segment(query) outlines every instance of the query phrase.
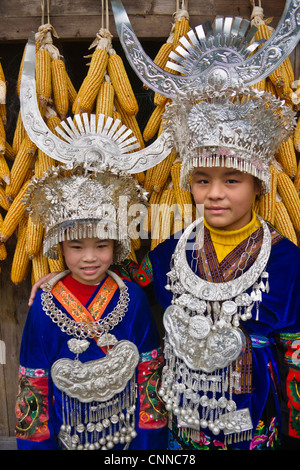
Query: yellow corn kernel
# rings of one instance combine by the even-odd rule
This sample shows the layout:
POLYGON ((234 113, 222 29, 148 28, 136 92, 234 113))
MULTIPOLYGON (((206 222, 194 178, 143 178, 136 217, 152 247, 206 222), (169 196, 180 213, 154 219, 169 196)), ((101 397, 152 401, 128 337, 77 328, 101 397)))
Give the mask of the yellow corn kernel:
POLYGON ((157 192, 153 191, 149 199, 149 204, 147 208, 147 216, 143 219, 143 223, 142 227, 145 232, 151 233, 151 232, 154 227, 154 223, 156 219, 156 216, 158 212, 159 203, 162 196, 163 191, 167 186, 167 182, 165 186, 160 192, 157 192))
POLYGON ((0 185, 0 205, 3 209, 7 211, 9 209, 10 205, 10 204, 7 200, 6 194, 5 193, 5 189, 4 187, 0 185))
POLYGON ((192 197, 190 192, 182 189, 180 185, 180 180, 181 162, 175 162, 171 169, 171 173, 172 181, 174 188, 174 192, 177 205, 178 203, 178 208, 183 219, 186 224, 191 223, 192 219, 192 197))
POLYGON ((19 111, 15 130, 13 138, 12 148, 15 155, 16 155, 20 147, 22 142, 26 135, 26 132, 22 121, 21 112, 19 111))
POLYGON ((52 89, 51 78, 51 58, 48 50, 40 48, 36 53, 36 88, 39 105, 43 108, 45 108, 51 96, 52 89))
POLYGON ((5 144, 5 154, 6 158, 7 158, 12 161, 13 161, 15 157, 15 153, 14 153, 12 148, 10 144, 6 141, 5 144))
POLYGON ((169 57, 169 55, 173 48, 173 44, 170 42, 165 42, 160 48, 154 59, 154 63, 161 68, 163 68, 165 67, 169 57))
MULTIPOLYGON (((0 242, 0 260, 2 261, 6 259, 7 257, 7 251, 4 243, 0 242)), ((0 212, 0 230, 3 223, 3 218, 0 212)))
POLYGON ((292 181, 288 175, 281 171, 278 175, 277 181, 278 191, 286 208, 288 212, 296 232, 300 231, 300 216, 299 218, 300 210, 300 199, 296 189, 292 181))
POLYGON ((170 175, 171 169, 175 160, 176 156, 177 158, 177 153, 173 151, 171 151, 169 155, 161 162, 156 165, 153 172, 152 179, 151 189, 156 192, 160 192, 161 190, 164 186, 167 180, 170 175))
POLYGON ((114 88, 110 82, 104 81, 101 85, 97 96, 96 103, 96 116, 100 115, 98 114, 103 114, 107 117, 113 117, 114 101, 114 88))
POLYGON ((174 30, 173 49, 177 49, 176 48, 179 44, 180 38, 187 35, 188 32, 190 28, 189 25, 189 21, 186 17, 181 17, 176 20, 174 28, 174 30))
POLYGON ((295 151, 293 138, 289 136, 289 139, 285 141, 284 140, 278 150, 278 154, 276 155, 276 159, 281 165, 283 169, 287 175, 293 178, 295 176, 297 169, 297 159, 295 151))
POLYGON ((11 272, 11 279, 14 284, 18 284, 22 282, 28 274, 30 263, 29 259, 25 250, 26 241, 27 233, 27 218, 23 216, 18 225, 18 235, 17 242, 13 258, 11 272))
POLYGON ((261 217, 265 220, 269 221, 273 226, 275 222, 275 207, 277 191, 277 184, 278 170, 274 166, 270 166, 270 173, 271 177, 270 186, 271 189, 269 193, 260 196, 257 211, 261 217))
POLYGON ((275 212, 275 221, 274 225, 277 230, 291 241, 297 245, 297 236, 292 222, 288 212, 283 202, 281 201, 276 201, 275 212))
POLYGON ((138 104, 131 86, 122 58, 117 54, 113 54, 109 57, 107 69, 110 79, 113 86, 119 102, 121 107, 129 114, 136 115, 139 109, 138 104))
POLYGON ((72 106, 75 101, 77 94, 77 92, 74 86, 68 73, 66 73, 67 84, 68 94, 68 99, 70 104, 71 104, 72 106))
POLYGON ((62 120, 66 118, 68 112, 69 106, 68 84, 67 81, 67 74, 64 61, 61 59, 52 59, 51 64, 51 72, 52 82, 53 98, 55 107, 57 112, 62 120))
POLYGON ((21 81, 23 70, 24 60, 27 46, 27 42, 26 45, 25 45, 21 61, 18 75, 17 82, 17 88, 16 86, 18 96, 20 96, 20 87, 21 81))
POLYGON ((6 160, 3 154, 1 152, 0 155, 0 179, 2 179, 6 185, 10 184, 11 179, 10 178, 10 170, 6 160))
POLYGON ((26 246, 25 248, 27 253, 29 257, 29 259, 31 259, 35 256, 37 256, 42 246, 44 231, 44 230, 43 226, 39 223, 34 223, 31 216, 29 216, 28 219, 27 233, 26 246))
POLYGON ((74 114, 79 113, 85 112, 90 113, 93 109, 97 95, 104 77, 108 62, 108 54, 105 50, 101 49, 95 49, 92 55, 91 60, 87 74, 83 81, 73 105, 72 109, 74 114))
POLYGON ((51 167, 55 165, 55 161, 50 157, 44 153, 41 149, 38 149, 37 158, 35 162, 34 169, 34 174, 36 178, 39 178, 43 176, 45 172, 47 172, 51 167))
POLYGON ((298 118, 297 124, 294 133, 294 146, 297 152, 300 152, 300 118, 298 118))
POLYGON ((32 258, 32 276, 35 282, 45 275, 49 274, 50 270, 48 262, 48 259, 43 255, 43 251, 42 247, 41 247, 37 255, 32 258))
POLYGON ((25 177, 33 161, 34 156, 36 151, 36 145, 31 141, 27 135, 22 142, 19 150, 12 165, 10 179, 10 184, 6 186, 6 193, 8 200, 12 201, 17 195, 25 179, 25 177))
POLYGON ((156 106, 149 119, 147 123, 143 132, 143 138, 145 142, 149 141, 151 139, 155 136, 159 129, 161 124, 162 118, 162 116, 165 110, 165 107, 157 106, 156 106))
POLYGON ((2 225, 0 229, 0 241, 4 242, 13 234, 17 227, 21 219, 25 212, 25 206, 22 201, 27 190, 29 185, 29 181, 30 180, 26 181, 16 197, 10 206, 6 214, 2 225))
POLYGON ((60 245, 58 247, 58 258, 57 260, 51 259, 49 257, 48 261, 50 272, 61 272, 65 270, 66 269, 60 245))
POLYGON ((154 223, 152 235, 151 240, 151 244, 150 249, 152 250, 160 243, 169 237, 173 232, 174 228, 175 206, 176 202, 175 197, 175 193, 173 188, 168 188, 163 191, 159 204, 159 206, 154 223))
POLYGON ((2 120, 4 126, 8 125, 7 124, 7 113, 6 104, 0 103, 0 116, 2 120))
POLYGON ((46 123, 47 125, 53 134, 54 134, 58 137, 61 138, 61 137, 59 133, 58 134, 55 128, 60 125, 61 121, 59 117, 56 115, 51 115, 47 118, 46 123))
POLYGON ((251 86, 250 88, 252 87, 258 89, 260 91, 265 91, 266 87, 266 79, 264 79, 260 81, 251 86))
MULTIPOLYGON (((298 163, 298 166, 294 181, 294 185, 296 189, 297 192, 300 193, 300 160, 298 163)), ((300 194, 299 195, 300 197, 300 194)))

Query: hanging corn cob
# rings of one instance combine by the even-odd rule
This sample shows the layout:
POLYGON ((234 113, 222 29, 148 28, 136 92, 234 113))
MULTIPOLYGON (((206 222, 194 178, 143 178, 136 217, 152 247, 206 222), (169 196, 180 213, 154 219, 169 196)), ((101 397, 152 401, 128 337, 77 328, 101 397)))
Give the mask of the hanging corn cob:
POLYGON ((23 215, 18 225, 18 233, 17 242, 13 258, 11 272, 11 279, 14 284, 18 284, 22 282, 25 278, 29 272, 30 262, 25 249, 26 242, 27 222, 27 216, 23 215))
POLYGON ((72 107, 72 110, 74 114, 85 112, 91 113, 93 110, 97 96, 105 74, 108 62, 108 51, 111 47, 111 39, 112 37, 108 30, 101 28, 97 34, 96 38, 90 46, 89 49, 96 47, 96 48, 91 56, 88 72, 81 85, 72 107))
POLYGON ((60 246, 58 246, 58 258, 57 260, 51 259, 49 257, 48 261, 50 272, 60 272, 65 270, 66 268, 64 262, 64 258, 63 258, 60 246))
POLYGON ((278 153, 276 157, 277 160, 281 165, 283 169, 287 175, 293 178, 295 176, 297 169, 297 160, 295 151, 294 142, 292 137, 291 137, 287 140, 282 142, 282 143, 278 151, 278 153))
POLYGON ((164 159, 164 160, 154 167, 153 176, 152 174, 151 183, 151 189, 156 192, 160 192, 165 185, 166 182, 169 176, 174 162, 177 157, 177 153, 173 151, 164 159))
POLYGON ((0 205, 3 209, 7 211, 9 209, 10 205, 10 204, 7 200, 5 190, 5 186, 4 188, 1 184, 0 186, 0 205))
POLYGON ((27 180, 10 206, 4 218, 3 224, 0 229, 0 241, 5 242, 15 231, 19 223, 25 212, 25 207, 22 201, 29 184, 29 180, 27 180))
POLYGON ((271 166, 270 169, 271 179, 270 184, 271 190, 269 193, 260 196, 257 211, 260 216, 265 220, 269 222, 273 225, 275 224, 275 207, 277 191, 277 183, 278 171, 275 166, 271 166))
POLYGON ((44 231, 43 226, 39 223, 34 223, 31 216, 29 216, 28 219, 26 243, 25 249, 29 259, 33 259, 34 257, 38 255, 42 246, 44 231))
POLYGON ((294 181, 294 185, 296 189, 297 193, 298 192, 300 198, 300 195, 300 165, 300 161, 299 159, 297 171, 294 181))
MULTIPOLYGON (((3 242, 0 242, 0 260, 2 261, 6 259, 7 257, 7 253, 5 245, 3 242)), ((0 230, 3 223, 3 218, 0 212, 0 230)))
POLYGON ((53 91, 53 97, 55 108, 58 114, 62 120, 66 118, 69 108, 69 100, 68 83, 67 74, 64 61, 60 58, 53 58, 51 62, 51 79, 53 91))
POLYGON ((17 195, 23 183, 28 170, 33 162, 34 157, 36 150, 36 145, 31 141, 27 135, 26 135, 22 142, 19 150, 16 156, 11 169, 10 178, 10 183, 6 187, 6 194, 8 201, 12 201, 17 195))
POLYGON ((181 162, 175 162, 171 169, 171 173, 172 181, 174 189, 175 198, 182 220, 186 226, 192 222, 193 214, 193 210, 192 197, 190 191, 186 191, 181 188, 180 184, 180 180, 181 162))
POLYGON ((279 198, 276 202, 275 207, 275 226, 277 230, 291 241, 296 244, 297 244, 297 236, 292 222, 288 212, 285 205, 284 204, 279 198))
POLYGON ((300 152, 300 118, 298 118, 298 119, 294 134, 294 145, 297 152, 300 152))
POLYGON ((136 115, 139 109, 138 104, 131 86, 122 58, 116 53, 112 53, 109 57, 108 64, 108 73, 110 78, 119 102, 121 106, 128 114, 132 115, 136 115))
POLYGON ((300 210, 300 201, 299 196, 295 187, 291 179, 283 172, 279 172, 277 180, 278 191, 287 210, 291 220, 294 228, 296 232, 300 232, 300 216, 299 218, 300 210))
POLYGON ((114 94, 115 96, 114 88, 110 81, 109 77, 107 75, 106 81, 103 81, 100 87, 96 100, 96 117, 100 114, 104 114, 106 118, 109 117, 113 117, 114 105, 114 94))
POLYGON ((42 246, 36 256, 33 257, 32 262, 32 282, 35 282, 45 275, 49 274, 50 271, 49 267, 48 260, 43 254, 42 246))
POLYGON ((159 206, 153 226, 152 236, 151 241, 151 245, 150 249, 152 250, 160 243, 169 237, 173 233, 174 229, 174 218, 176 206, 175 193, 173 188, 168 188, 163 191, 161 198, 159 202, 159 206))

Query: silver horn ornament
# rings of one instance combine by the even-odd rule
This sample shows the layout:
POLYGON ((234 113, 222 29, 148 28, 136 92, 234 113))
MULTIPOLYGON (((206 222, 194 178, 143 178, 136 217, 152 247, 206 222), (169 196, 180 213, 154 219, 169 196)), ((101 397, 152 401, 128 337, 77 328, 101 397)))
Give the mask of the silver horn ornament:
POLYGON ((41 116, 37 102, 35 72, 35 55, 36 47, 34 33, 29 38, 26 49, 20 91, 20 106, 23 124, 30 139, 45 153, 55 160, 64 163, 85 163, 90 167, 105 168, 109 167, 126 171, 132 174, 144 171, 158 164, 169 154, 172 148, 172 143, 168 136, 168 132, 164 131, 152 144, 145 148, 132 153, 125 153, 137 148, 136 138, 132 136, 133 132, 124 125, 119 129, 120 121, 109 118, 105 120, 103 115, 96 116, 92 114, 75 115, 76 126, 70 117, 55 129, 62 135, 62 139, 51 132, 41 116))
POLYGON ((204 28, 200 25, 187 33, 188 39, 181 38, 180 43, 170 57, 178 63, 175 64, 169 61, 167 65, 184 74, 184 76, 168 73, 156 65, 143 49, 133 30, 121 0, 111 0, 111 3, 118 34, 126 56, 134 71, 145 84, 154 91, 167 97, 173 99, 182 91, 195 88, 211 86, 219 88, 234 86, 241 83, 245 86, 251 86, 271 74, 288 56, 299 42, 300 34, 300 5, 299 0, 287 0, 284 11, 275 31, 270 38, 254 54, 255 45, 248 46, 256 31, 256 27, 251 27, 249 21, 238 17, 234 18, 217 18, 215 24, 215 32, 210 22, 205 23, 204 28))

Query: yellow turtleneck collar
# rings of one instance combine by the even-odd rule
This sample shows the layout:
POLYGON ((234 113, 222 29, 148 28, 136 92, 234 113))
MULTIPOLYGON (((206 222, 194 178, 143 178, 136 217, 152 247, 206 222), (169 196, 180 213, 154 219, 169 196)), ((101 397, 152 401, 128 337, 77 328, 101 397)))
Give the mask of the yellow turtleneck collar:
POLYGON ((217 256, 219 263, 237 246, 244 240, 251 235, 251 233, 258 229, 261 225, 254 211, 252 211, 252 218, 250 222, 245 226, 237 230, 228 231, 212 227, 204 220, 205 227, 209 230, 210 234, 217 256))

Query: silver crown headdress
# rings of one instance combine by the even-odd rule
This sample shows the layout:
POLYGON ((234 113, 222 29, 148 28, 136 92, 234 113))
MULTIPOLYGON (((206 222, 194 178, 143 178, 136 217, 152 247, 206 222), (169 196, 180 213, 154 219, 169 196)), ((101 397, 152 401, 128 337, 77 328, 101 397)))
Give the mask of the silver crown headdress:
POLYGON ((49 258, 57 258, 59 241, 86 238, 112 239, 116 241, 114 253, 114 262, 118 263, 127 258, 131 249, 129 231, 131 221, 134 219, 134 211, 128 211, 128 206, 136 203, 136 212, 141 213, 146 207, 146 194, 133 177, 124 171, 113 171, 109 169, 93 171, 88 169, 82 164, 76 164, 53 167, 40 178, 32 179, 24 198, 24 202, 34 221, 39 222, 45 227, 45 234, 43 246, 44 255, 49 258))
POLYGON ((58 256, 58 243, 66 239, 89 237, 109 238, 116 240, 114 262, 120 262, 130 254, 130 218, 126 213, 132 204, 139 204, 138 216, 140 216, 146 201, 145 193, 131 175, 145 170, 157 164, 167 156, 171 149, 171 142, 166 133, 151 146, 142 150, 135 151, 139 145, 133 133, 117 119, 107 118, 103 115, 84 114, 74 116, 74 121, 69 117, 55 128, 60 137, 50 131, 40 113, 37 101, 35 75, 35 40, 33 34, 27 43, 20 90, 20 99, 22 120, 29 138, 44 152, 54 160, 65 164, 65 167, 55 167, 39 180, 33 179, 24 202, 36 220, 41 222, 47 231, 44 240, 44 255, 53 258, 58 256))
POLYGON ((285 107, 283 102, 266 93, 250 90, 249 87, 270 75, 291 52, 298 42, 300 34, 300 8, 299 1, 287 0, 282 17, 274 33, 268 41, 251 43, 257 29, 247 20, 240 18, 217 18, 214 27, 208 22, 189 31, 186 37, 182 37, 175 51, 171 52, 166 66, 178 72, 182 75, 169 73, 157 66, 144 51, 134 33, 121 1, 113 0, 111 2, 119 37, 126 55, 132 67, 141 80, 151 89, 173 100, 165 113, 165 132, 170 133, 172 141, 182 160, 181 186, 187 189, 189 171, 196 166, 230 166, 251 173, 263 182, 263 191, 269 191, 269 165, 280 143, 292 132, 294 124, 294 113, 285 107))

